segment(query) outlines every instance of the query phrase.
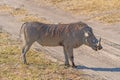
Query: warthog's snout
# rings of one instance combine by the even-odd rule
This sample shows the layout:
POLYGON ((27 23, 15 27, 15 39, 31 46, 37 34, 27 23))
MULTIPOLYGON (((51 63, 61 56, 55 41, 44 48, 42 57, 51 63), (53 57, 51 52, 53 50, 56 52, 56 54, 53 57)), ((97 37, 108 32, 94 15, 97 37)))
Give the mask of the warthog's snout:
POLYGON ((103 47, 102 46, 98 46, 98 50, 101 50, 103 47))
POLYGON ((102 49, 103 47, 101 45, 101 38, 100 38, 96 46, 95 47, 96 52, 97 51, 102 49))
POLYGON ((100 50, 104 47, 100 46, 97 46, 93 49, 96 51, 100 50))

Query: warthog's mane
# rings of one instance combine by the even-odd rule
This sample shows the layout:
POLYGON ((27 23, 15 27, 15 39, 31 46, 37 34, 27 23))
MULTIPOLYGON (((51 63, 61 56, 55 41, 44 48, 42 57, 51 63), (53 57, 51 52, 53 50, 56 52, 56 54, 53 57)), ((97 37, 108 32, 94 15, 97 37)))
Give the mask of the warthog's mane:
POLYGON ((36 28, 41 32, 43 32, 47 37, 47 35, 55 37, 53 36, 59 36, 63 34, 63 33, 66 34, 77 31, 81 30, 81 29, 86 26, 88 25, 82 22, 75 22, 77 23, 64 24, 58 23, 60 24, 51 24, 37 23, 41 26, 36 28))

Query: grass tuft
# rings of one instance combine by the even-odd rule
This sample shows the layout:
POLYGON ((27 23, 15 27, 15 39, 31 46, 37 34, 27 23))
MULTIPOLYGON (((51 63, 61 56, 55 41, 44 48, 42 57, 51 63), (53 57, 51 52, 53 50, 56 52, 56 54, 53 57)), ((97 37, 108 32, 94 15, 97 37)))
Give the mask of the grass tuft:
POLYGON ((120 21, 120 17, 119 13, 115 13, 117 14, 110 14, 98 17, 95 18, 95 20, 98 20, 104 23, 109 23, 110 24, 115 23, 119 23, 120 21))
POLYGON ((37 21, 38 22, 51 23, 49 21, 44 18, 36 16, 37 15, 27 15, 25 16, 20 19, 20 21, 25 22, 37 21))
POLYGON ((0 12, 10 12, 13 8, 9 6, 4 4, 5 5, 0 5, 0 12))
POLYGON ((16 16, 20 16, 28 14, 28 11, 26 9, 22 8, 17 8, 11 11, 11 15, 16 16))

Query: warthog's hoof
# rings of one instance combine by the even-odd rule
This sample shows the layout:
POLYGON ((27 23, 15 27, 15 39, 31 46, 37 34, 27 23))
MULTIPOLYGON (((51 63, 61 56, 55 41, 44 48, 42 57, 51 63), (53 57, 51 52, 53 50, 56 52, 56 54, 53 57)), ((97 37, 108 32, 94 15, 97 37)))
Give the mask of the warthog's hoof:
POLYGON ((23 61, 23 64, 28 65, 27 61, 23 61))
POLYGON ((72 65, 72 68, 76 68, 78 67, 74 65, 73 67, 72 65))
POLYGON ((69 64, 65 64, 65 68, 70 67, 70 65, 69 64))

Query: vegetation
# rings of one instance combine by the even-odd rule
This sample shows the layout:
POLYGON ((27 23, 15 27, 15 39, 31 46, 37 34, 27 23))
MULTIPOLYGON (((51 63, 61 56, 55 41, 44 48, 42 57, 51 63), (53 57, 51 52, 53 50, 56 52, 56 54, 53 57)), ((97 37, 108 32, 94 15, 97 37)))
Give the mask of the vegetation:
POLYGON ((19 8, 15 8, 8 5, 0 5, 0 12, 3 12, 4 14, 7 13, 12 16, 15 16, 17 20, 17 21, 24 22, 36 21, 40 22, 49 23, 51 22, 42 17, 40 17, 36 15, 32 14, 26 9, 21 7, 19 8))
MULTIPOLYGON (((118 14, 120 13, 119 9, 120 11, 120 0, 44 0, 45 2, 53 6, 53 5, 66 11, 68 11, 72 13, 78 15, 80 15, 89 16, 87 17, 94 16, 88 20, 90 20, 94 19, 105 23, 116 23, 120 22, 120 16, 118 14)), ((42 0, 36 0, 39 1, 44 1, 42 0)))
MULTIPOLYGON (((111 23, 109 24, 115 23, 119 23, 120 21, 120 15, 119 17, 120 10, 119 12, 120 8, 120 0, 34 0, 32 1, 37 1, 37 3, 41 3, 41 2, 46 4, 54 6, 60 8, 64 10, 72 13, 76 15, 82 15, 90 17, 88 20, 97 20, 104 23, 111 23)), ((8 5, 3 4, 5 5, 0 5, 0 12, 9 13, 13 16, 17 16, 17 20, 21 22, 32 21, 37 21, 41 22, 50 23, 49 21, 44 18, 38 17, 37 15, 31 14, 28 10, 23 7, 19 8, 15 8, 8 5)))
POLYGON ((66 68, 62 65, 58 63, 60 62, 52 62, 51 60, 47 59, 46 60, 47 56, 48 55, 46 55, 41 52, 37 52, 33 50, 30 50, 27 55, 27 59, 29 63, 28 65, 24 65, 21 61, 21 56, 20 58, 21 54, 20 45, 21 43, 17 41, 13 40, 10 39, 10 35, 6 33, 0 33, 0 80, 88 80, 84 78, 83 77, 83 73, 80 72, 80 71, 70 68, 66 68))
POLYGON ((99 13, 103 12, 104 11, 112 10, 116 9, 120 9, 120 1, 118 0, 45 0, 48 1, 53 4, 59 7, 59 6, 62 8, 63 7, 63 9, 74 12, 75 13, 84 14, 99 13), (62 6, 59 5, 64 5, 62 6))

